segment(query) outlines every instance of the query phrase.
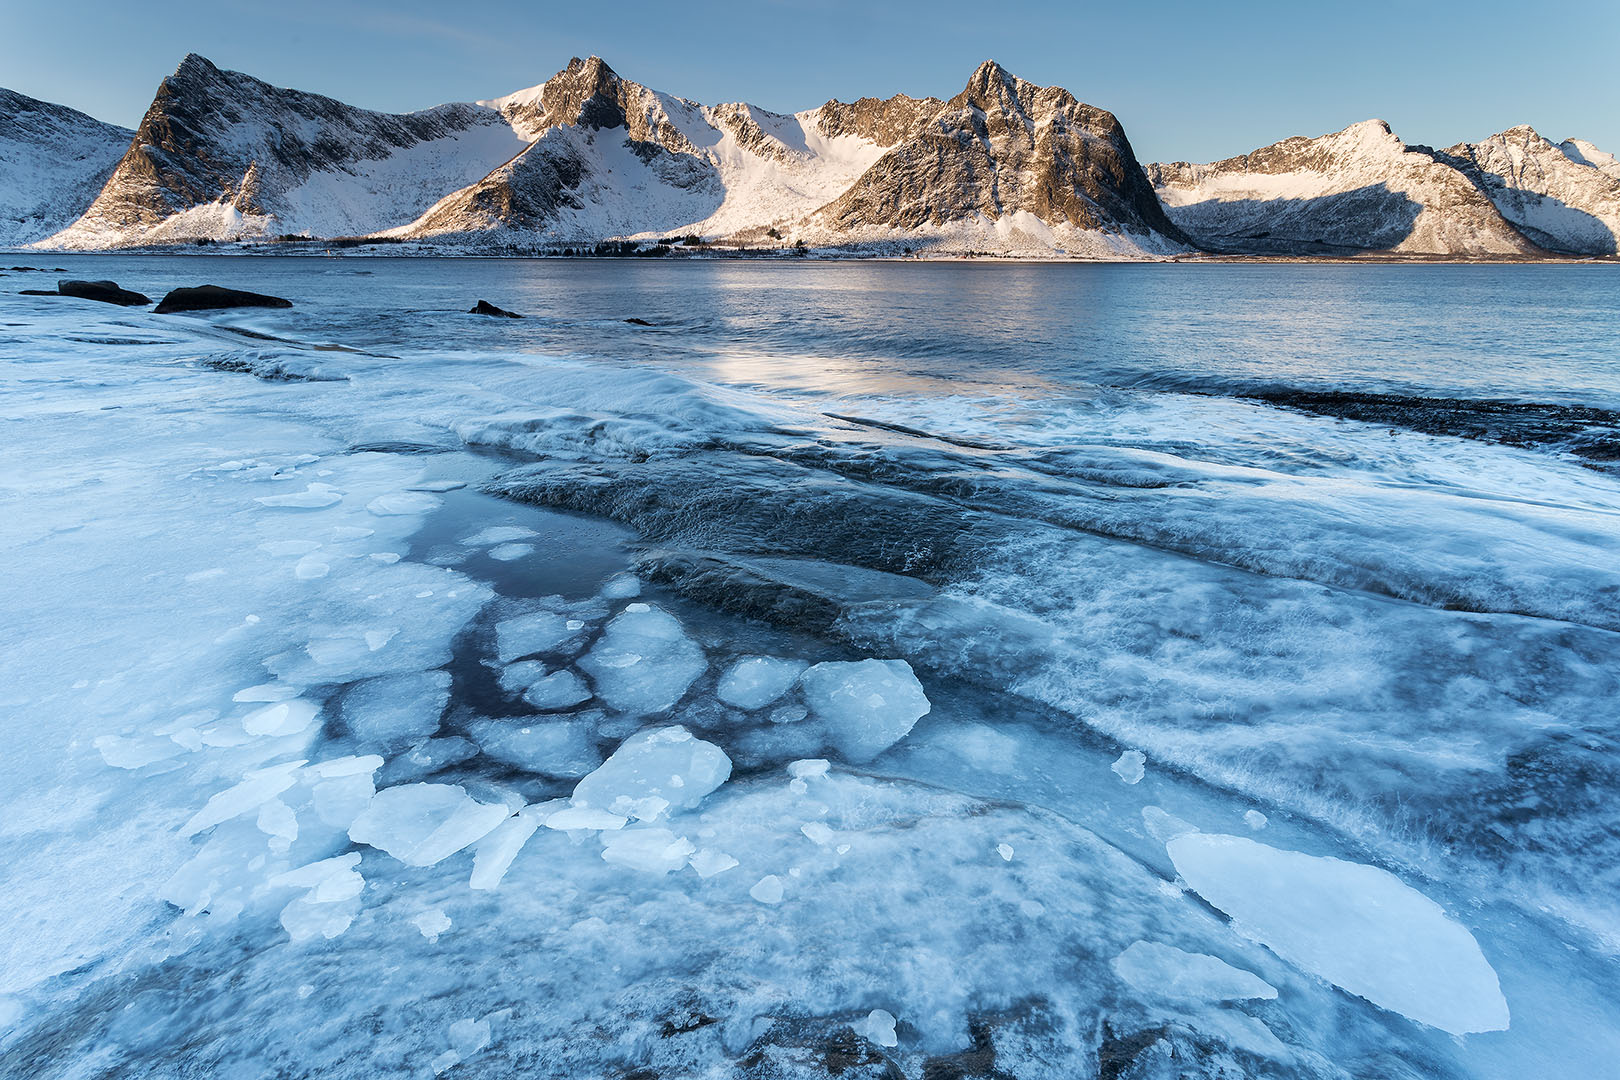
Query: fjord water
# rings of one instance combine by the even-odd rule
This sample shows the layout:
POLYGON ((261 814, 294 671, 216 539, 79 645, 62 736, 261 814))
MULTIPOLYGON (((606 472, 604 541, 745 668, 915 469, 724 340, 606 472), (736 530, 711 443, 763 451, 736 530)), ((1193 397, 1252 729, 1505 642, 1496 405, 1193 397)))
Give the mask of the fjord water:
MULTIPOLYGON (((1615 758, 1620 692, 1620 301, 1611 267, 402 260, 50 255, 66 272, 0 278, 8 631, 0 664, 5 914, 0 1074, 39 1076, 816 1076, 1604 1076, 1620 1056, 1620 768, 1615 758), (574 788, 621 745, 679 725, 729 758, 729 778, 613 830, 574 788), (294 309, 177 317, 18 293, 61 276, 108 278, 151 295, 206 281, 292 298, 294 309), (798 664, 904 660, 859 672, 852 728, 798 664), (892 714, 910 701, 908 664, 930 709, 909 731, 892 714), (398 840, 427 821, 440 859, 398 840), (480 297, 527 318, 467 316, 480 297)), ((714 757, 704 749, 679 769, 683 789, 714 757)))

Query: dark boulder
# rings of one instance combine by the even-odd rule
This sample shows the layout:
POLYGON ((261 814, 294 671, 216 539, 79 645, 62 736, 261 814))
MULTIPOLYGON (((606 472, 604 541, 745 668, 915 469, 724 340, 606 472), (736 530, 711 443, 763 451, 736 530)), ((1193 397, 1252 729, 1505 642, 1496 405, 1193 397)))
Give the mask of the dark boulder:
POLYGON ((469 314, 517 319, 524 317, 519 314, 505 310, 480 299, 474 308, 469 310, 469 314))
POLYGON ((169 292, 155 309, 157 313, 168 313, 253 307, 276 308, 292 308, 292 302, 279 297, 209 285, 178 288, 169 292))
POLYGON ((53 290, 25 289, 19 291, 19 295, 34 296, 56 296, 60 295, 57 291, 53 290))
POLYGON ((59 295, 125 306, 143 306, 151 303, 150 298, 137 292, 123 289, 114 282, 107 280, 91 281, 68 279, 58 281, 58 290, 59 295))
POLYGON ((652 327, 654 324, 646 320, 636 317, 623 319, 624 323, 644 327, 652 327))

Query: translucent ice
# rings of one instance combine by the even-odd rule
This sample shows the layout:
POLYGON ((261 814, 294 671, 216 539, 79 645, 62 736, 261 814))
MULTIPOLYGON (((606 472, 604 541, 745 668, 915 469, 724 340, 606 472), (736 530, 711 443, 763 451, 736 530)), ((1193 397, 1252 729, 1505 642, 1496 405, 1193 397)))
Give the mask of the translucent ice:
POLYGON ((641 584, 638 578, 630 574, 618 574, 611 578, 603 585, 600 594, 604 599, 629 599, 639 596, 641 592, 641 584))
POLYGON ((569 778, 583 777, 602 764, 600 752, 596 749, 593 726, 586 721, 546 716, 525 718, 476 720, 467 725, 468 733, 487 757, 524 771, 547 776, 569 778))
POLYGON ((1469 931, 1446 915, 1440 906, 1379 868, 1270 847, 1244 837, 1187 833, 1166 844, 1177 871, 1198 894, 1233 918, 1235 928, 1295 965, 1387 1009, 1454 1034, 1507 1029, 1510 1016, 1495 973, 1469 931))
POLYGON ((497 657, 502 664, 536 653, 557 651, 574 637, 576 632, 568 627, 566 616, 550 611, 539 611, 503 620, 495 625, 497 657))
POLYGON ((296 782, 298 770, 305 762, 295 761, 248 772, 242 782, 212 796, 201 810, 192 816, 182 828, 182 833, 188 836, 252 810, 291 787, 296 782))
POLYGON ((523 543, 504 543, 489 549, 488 553, 490 557, 498 561, 509 562, 523 558, 533 553, 534 545, 523 543))
POLYGON ((869 659, 857 662, 831 662, 814 665, 804 672, 802 680, 806 700, 812 713, 826 726, 829 740, 849 762, 867 762, 908 734, 918 719, 930 712, 930 705, 909 664, 902 660, 869 659))
POLYGON ((517 855, 541 823, 540 815, 524 811, 504 821, 478 843, 475 855, 474 869, 468 885, 475 890, 487 890, 497 888, 517 855))
POLYGON ((644 605, 632 605, 608 623, 606 631, 579 664, 593 679, 599 697, 613 710, 638 715, 661 711, 673 707, 707 666, 702 649, 686 636, 677 620, 662 610, 644 605))
POLYGON ((278 703, 267 705, 248 714, 242 721, 243 728, 249 735, 278 737, 297 733, 306 729, 320 711, 314 703, 301 699, 278 703))
POLYGON ((533 707, 544 711, 570 708, 590 700, 592 696, 590 689, 582 678, 570 670, 563 669, 537 679, 529 684, 523 695, 524 700, 533 707))
POLYGON ((426 514, 438 508, 442 501, 438 496, 423 492, 404 491, 376 497, 367 504, 367 511, 379 516, 401 516, 426 514))
POLYGON ((1126 784, 1133 785, 1142 780, 1145 774, 1145 768, 1146 756, 1139 750, 1127 750, 1112 764, 1111 769, 1126 784))
POLYGON ((351 839, 380 849, 409 866, 429 866, 484 837, 511 815, 507 806, 482 804, 473 799, 458 785, 420 783, 403 785, 378 792, 368 808, 355 821, 348 831, 351 839))
POLYGON ((717 694, 721 700, 730 705, 747 710, 761 709, 775 701, 790 688, 807 666, 804 661, 788 660, 760 656, 746 658, 733 665, 721 679, 717 687, 717 694))
POLYGON ((525 527, 509 525, 505 526, 491 526, 463 539, 462 543, 471 546, 484 546, 527 539, 537 535, 534 530, 525 527))
POLYGON ((605 836, 602 857, 607 862, 644 872, 663 874, 683 867, 696 848, 685 836, 679 836, 666 828, 633 828, 616 831, 605 836))
POLYGON ((896 1018, 886 1010, 877 1009, 871 1011, 862 1022, 854 1026, 857 1033, 878 1045, 885 1047, 895 1047, 899 1043, 895 1028, 896 1018))
POLYGON ((451 679, 450 672, 435 670, 370 679, 354 685, 344 695, 340 711, 345 726, 361 742, 393 752, 431 735, 438 729, 441 716, 449 700, 451 679))
POLYGON ((1136 990, 1144 994, 1179 1001, 1204 1003, 1253 998, 1271 999, 1277 996, 1276 989, 1252 973, 1232 966, 1214 956, 1192 953, 1157 942, 1139 941, 1132 944, 1111 963, 1115 972, 1136 990))
POLYGON ((259 497, 254 500, 268 508, 318 509, 333 505, 341 501, 343 495, 330 489, 327 484, 309 484, 304 492, 259 497))
POLYGON ((648 730, 626 740, 601 766, 576 785, 572 799, 575 805, 646 820, 659 816, 666 807, 692 809, 731 775, 731 761, 718 746, 695 738, 686 728, 677 726, 648 730))
POLYGON ((440 936, 452 926, 452 921, 441 908, 434 908, 417 914, 411 921, 421 934, 431 942, 436 942, 440 936))
POLYGON ((784 896, 784 889, 783 884, 777 875, 766 875, 750 888, 749 895, 757 901, 764 904, 773 905, 781 902, 784 896))

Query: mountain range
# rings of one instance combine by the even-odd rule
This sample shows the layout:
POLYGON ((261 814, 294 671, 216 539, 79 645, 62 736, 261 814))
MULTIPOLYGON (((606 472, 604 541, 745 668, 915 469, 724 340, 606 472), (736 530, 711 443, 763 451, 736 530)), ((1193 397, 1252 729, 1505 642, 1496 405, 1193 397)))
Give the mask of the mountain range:
POLYGON ((1620 162, 1586 141, 1549 142, 1527 126, 1442 150, 1403 143, 1383 121, 1370 120, 1319 138, 1293 137, 1243 156, 1209 164, 1140 164, 1118 119, 1059 88, 1028 83, 987 60, 954 98, 865 98, 784 116, 744 103, 705 106, 624 80, 599 58, 575 59, 545 83, 504 96, 399 115, 370 111, 219 68, 193 53, 162 81, 136 132, 0 89, 0 246, 98 250, 204 243, 388 242, 410 252, 533 253, 634 247, 676 237, 711 248, 818 249, 860 254, 972 252, 1119 259, 1180 257, 1194 254, 1473 257, 1615 256, 1620 235, 1620 162))

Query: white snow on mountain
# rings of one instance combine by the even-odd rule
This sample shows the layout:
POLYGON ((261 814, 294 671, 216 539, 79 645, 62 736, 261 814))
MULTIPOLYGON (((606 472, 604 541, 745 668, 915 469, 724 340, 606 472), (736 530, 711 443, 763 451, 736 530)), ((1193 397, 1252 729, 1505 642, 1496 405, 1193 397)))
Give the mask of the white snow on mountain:
POLYGON ((1318 138, 1294 137, 1236 158, 1205 165, 1178 163, 1148 165, 1149 176, 1171 219, 1198 240, 1218 249, 1299 253, 1369 250, 1414 254, 1494 255, 1534 253, 1535 247, 1503 220, 1486 196, 1454 167, 1438 160, 1427 148, 1407 146, 1384 121, 1373 119, 1318 138))
POLYGON ((17 246, 41 239, 72 221, 97 194, 130 142, 133 132, 95 119, 80 112, 0 88, 0 246, 17 246))

